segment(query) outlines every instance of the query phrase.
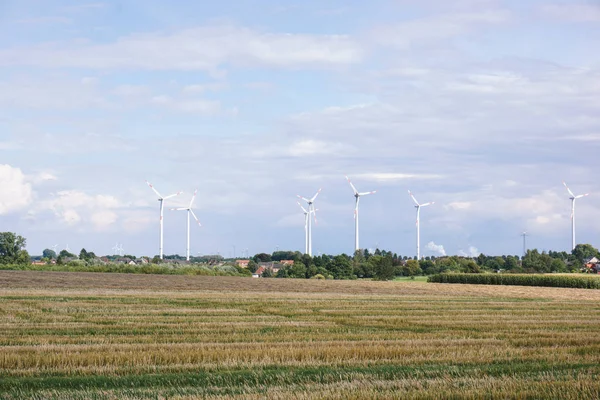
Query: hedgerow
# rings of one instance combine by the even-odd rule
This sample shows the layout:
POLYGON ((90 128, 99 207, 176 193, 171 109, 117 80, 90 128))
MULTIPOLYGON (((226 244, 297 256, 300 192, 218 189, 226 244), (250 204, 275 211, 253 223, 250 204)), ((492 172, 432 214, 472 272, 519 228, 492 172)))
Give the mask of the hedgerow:
POLYGON ((594 276, 570 275, 555 275, 551 274, 547 275, 535 274, 473 274, 451 273, 430 275, 427 282, 440 283, 477 284, 490 285, 507 285, 532 286, 575 288, 600 289, 600 278, 594 276))

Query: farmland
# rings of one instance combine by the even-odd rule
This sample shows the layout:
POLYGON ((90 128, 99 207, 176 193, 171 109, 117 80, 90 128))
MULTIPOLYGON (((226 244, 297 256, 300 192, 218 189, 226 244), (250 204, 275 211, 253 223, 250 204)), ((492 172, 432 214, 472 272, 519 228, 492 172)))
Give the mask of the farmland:
POLYGON ((76 399, 169 398, 339 398, 457 398, 498 397, 581 399, 600 398, 600 290, 501 286, 449 285, 419 282, 330 281, 199 276, 171 276, 13 271, 0 271, 0 399, 46 398, 76 399))

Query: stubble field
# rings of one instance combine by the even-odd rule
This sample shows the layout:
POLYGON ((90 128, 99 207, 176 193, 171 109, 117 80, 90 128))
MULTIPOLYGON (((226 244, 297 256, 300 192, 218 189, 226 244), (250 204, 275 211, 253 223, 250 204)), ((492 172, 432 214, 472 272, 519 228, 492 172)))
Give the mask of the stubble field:
POLYGON ((459 285, 406 282, 330 281, 76 273, 0 271, 0 399, 49 398, 71 399, 196 398, 316 398, 356 399, 363 398, 548 398, 567 399, 600 398, 600 290, 459 285))

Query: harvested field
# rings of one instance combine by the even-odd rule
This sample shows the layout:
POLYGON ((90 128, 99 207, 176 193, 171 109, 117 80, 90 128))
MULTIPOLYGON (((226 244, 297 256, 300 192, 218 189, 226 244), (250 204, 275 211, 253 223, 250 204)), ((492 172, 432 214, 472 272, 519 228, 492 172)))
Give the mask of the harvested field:
POLYGON ((0 399, 45 398, 69 399, 198 398, 336 398, 558 398, 563 399, 600 398, 600 290, 435 284, 419 282, 331 281, 218 277, 0 271, 0 399))

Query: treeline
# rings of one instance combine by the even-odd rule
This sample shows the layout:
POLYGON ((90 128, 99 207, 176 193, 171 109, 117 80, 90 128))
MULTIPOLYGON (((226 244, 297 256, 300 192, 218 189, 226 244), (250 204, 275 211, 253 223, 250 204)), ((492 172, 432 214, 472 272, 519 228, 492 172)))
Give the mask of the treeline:
POLYGON ((262 277, 303 278, 321 277, 332 279, 347 279, 370 278, 380 280, 386 280, 404 276, 429 275, 444 273, 479 273, 490 272, 527 273, 582 272, 586 261, 592 257, 600 257, 598 250, 589 244, 580 244, 571 253, 561 252, 540 252, 535 249, 528 251, 524 257, 512 256, 489 256, 482 254, 476 257, 457 256, 427 257, 419 261, 387 251, 378 249, 372 254, 367 250, 355 252, 353 258, 345 254, 335 256, 325 255, 312 257, 299 252, 279 251, 272 254, 258 253, 249 261, 248 268, 253 272, 266 263, 276 263, 282 260, 293 260, 293 265, 281 266, 276 272, 268 267, 262 272, 262 277))

